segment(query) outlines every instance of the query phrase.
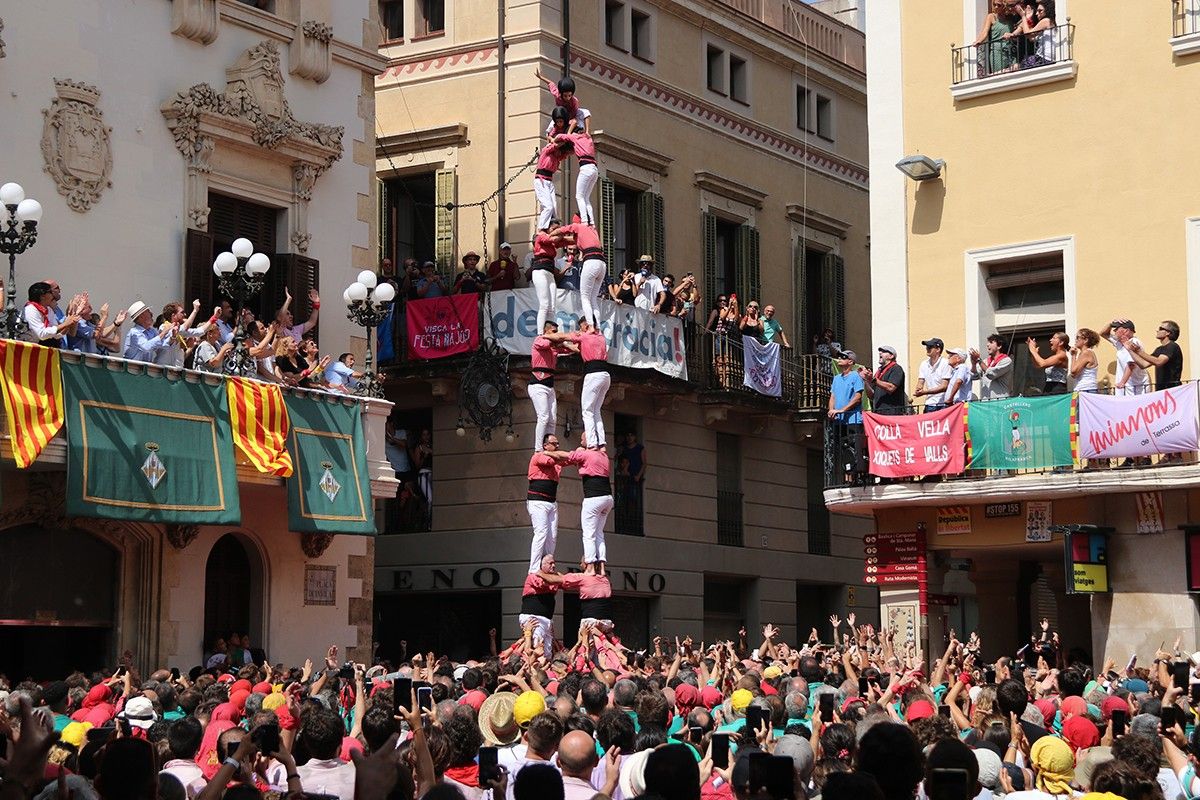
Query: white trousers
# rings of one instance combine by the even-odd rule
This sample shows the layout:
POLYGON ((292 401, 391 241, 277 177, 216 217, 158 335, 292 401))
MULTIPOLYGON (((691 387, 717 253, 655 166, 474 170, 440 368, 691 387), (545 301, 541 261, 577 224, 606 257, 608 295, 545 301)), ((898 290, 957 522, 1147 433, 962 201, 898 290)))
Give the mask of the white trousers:
POLYGON ((581 302, 584 318, 594 325, 598 323, 598 314, 596 306, 607 269, 605 262, 601 259, 591 258, 584 261, 582 266, 580 281, 581 302))
POLYGON ((522 629, 530 622, 534 623, 531 640, 534 646, 542 646, 545 656, 548 661, 553 657, 553 644, 552 621, 544 616, 521 613, 518 618, 519 623, 522 629))
POLYGON ((605 432, 602 413, 602 407, 606 394, 610 387, 611 377, 606 371, 585 374, 582 387, 581 414, 588 446, 598 446, 606 444, 605 432))
POLYGON ((581 164, 579 168, 576 185, 576 199, 578 211, 582 221, 586 224, 596 226, 591 198, 599 177, 597 164, 581 164))
POLYGON ((551 220, 557 216, 557 199, 553 181, 536 175, 533 182, 535 195, 540 207, 537 230, 541 231, 549 227, 551 220))
POLYGON ((527 387, 528 394, 534 407, 537 421, 535 431, 534 451, 539 453, 543 448, 543 440, 546 434, 555 432, 556 424, 556 394, 553 387, 530 383, 527 387))
POLYGON ((557 534, 557 502, 535 500, 527 500, 527 511, 530 517, 533 530, 533 536, 531 544, 529 573, 535 573, 540 571, 542 558, 546 555, 553 555, 555 550, 557 534))
POLYGON ((553 271, 548 269, 535 269, 532 273, 532 282, 536 292, 538 303, 538 307, 535 337, 541 335, 545 324, 548 319, 554 320, 555 310, 555 300, 556 286, 553 271))
POLYGON ((598 561, 607 561, 604 529, 607 518, 614 506, 614 498, 610 495, 605 496, 589 497, 583 499, 581 511, 581 523, 584 561, 590 563, 598 561))

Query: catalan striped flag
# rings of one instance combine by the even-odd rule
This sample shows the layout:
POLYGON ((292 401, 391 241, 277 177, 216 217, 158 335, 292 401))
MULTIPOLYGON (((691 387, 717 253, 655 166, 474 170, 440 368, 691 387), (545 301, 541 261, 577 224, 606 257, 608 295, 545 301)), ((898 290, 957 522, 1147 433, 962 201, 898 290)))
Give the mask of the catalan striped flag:
POLYGON ((0 378, 8 430, 14 458, 19 468, 26 468, 34 462, 46 445, 62 428, 64 421, 64 407, 60 367, 60 354, 58 349, 15 340, 0 340, 0 378))
POLYGON ((290 423, 280 386, 232 376, 226 381, 231 426, 235 443, 248 460, 261 472, 287 478, 293 474, 293 463, 286 446, 290 423))

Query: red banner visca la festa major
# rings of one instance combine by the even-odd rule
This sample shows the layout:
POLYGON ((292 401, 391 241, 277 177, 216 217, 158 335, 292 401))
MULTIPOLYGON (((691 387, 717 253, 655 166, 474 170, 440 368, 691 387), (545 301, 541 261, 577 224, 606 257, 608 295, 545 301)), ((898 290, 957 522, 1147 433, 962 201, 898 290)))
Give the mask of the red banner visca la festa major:
POLYGON ((905 477, 960 473, 965 469, 963 406, 959 404, 934 413, 915 415, 893 416, 868 413, 864 415, 865 430, 870 458, 870 474, 883 477, 905 477))
POLYGON ((407 302, 405 306, 407 319, 407 339, 409 356, 414 359, 436 359, 470 351, 479 346, 479 327, 478 294, 462 294, 407 302))

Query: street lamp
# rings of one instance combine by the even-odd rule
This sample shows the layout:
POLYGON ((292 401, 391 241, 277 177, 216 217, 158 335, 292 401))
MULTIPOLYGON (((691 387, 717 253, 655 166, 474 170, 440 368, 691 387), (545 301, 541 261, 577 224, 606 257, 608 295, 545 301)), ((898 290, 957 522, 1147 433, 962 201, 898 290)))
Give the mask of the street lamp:
POLYGON ((37 200, 26 198, 23 188, 15 182, 9 182, 0 187, 0 237, 0 252, 9 255, 9 273, 3 317, 0 321, 0 338, 15 339, 25 332, 27 326, 16 304, 16 289, 15 266, 16 255, 23 253, 36 242, 37 228, 42 216, 42 206, 37 200))
POLYGON ((904 157, 894 165, 910 178, 917 182, 939 178, 946 161, 942 159, 934 159, 927 156, 918 154, 904 157))
POLYGON ((243 316, 243 305, 261 290, 270 265, 269 256, 254 251, 252 243, 247 238, 238 238, 232 243, 230 251, 220 253, 214 261, 213 267, 221 292, 235 301, 236 307, 235 314, 236 326, 234 334, 235 349, 225 361, 225 371, 235 375, 253 375, 256 371, 256 363, 245 343, 249 334, 243 316))
POLYGON ((364 365, 364 375, 354 390, 355 394, 366 397, 384 398, 383 384, 373 372, 372 330, 384 320, 390 311, 395 295, 395 287, 390 283, 386 282, 377 285, 376 274, 368 269, 360 272, 356 281, 348 286, 342 295, 348 307, 347 316, 352 322, 365 328, 367 343, 364 365))

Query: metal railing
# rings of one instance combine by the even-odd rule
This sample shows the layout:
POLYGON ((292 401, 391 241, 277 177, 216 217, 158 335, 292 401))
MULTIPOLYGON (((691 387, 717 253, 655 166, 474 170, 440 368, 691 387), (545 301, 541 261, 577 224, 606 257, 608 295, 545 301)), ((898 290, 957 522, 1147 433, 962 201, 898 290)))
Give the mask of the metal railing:
MULTIPOLYGON (((1143 469, 1164 467, 1197 462, 1197 453, 1155 455, 1138 458, 1082 459, 1068 465, 1009 469, 973 469, 968 466, 962 473, 948 475, 906 478, 879 478, 869 473, 868 448, 863 425, 851 425, 835 422, 826 422, 824 426, 824 488, 860 487, 880 483, 912 483, 933 480, 952 482, 1042 474, 1084 473, 1117 469, 1143 469)), ((922 406, 905 406, 900 413, 907 415, 924 413, 922 406)), ((1116 393, 1111 386, 1097 390, 1093 393, 1111 395, 1116 393)), ((1151 385, 1148 391, 1155 391, 1155 386, 1151 385)), ((993 402, 973 400, 972 403, 993 402)))
POLYGON ((1172 0, 1172 37, 1182 37, 1200 32, 1200 0, 1172 0))
MULTIPOLYGON (((1007 39, 1001 38, 989 39, 980 43, 951 48, 952 64, 952 84, 956 85, 973 80, 1034 69, 1073 59, 1074 26, 1069 20, 1065 23, 1031 34, 1015 35, 1007 39)), ((1186 0, 1186 2, 1200 2, 1200 0, 1186 0)))
POLYGON ((743 494, 739 492, 720 490, 717 493, 717 511, 718 545, 743 547, 743 494))

